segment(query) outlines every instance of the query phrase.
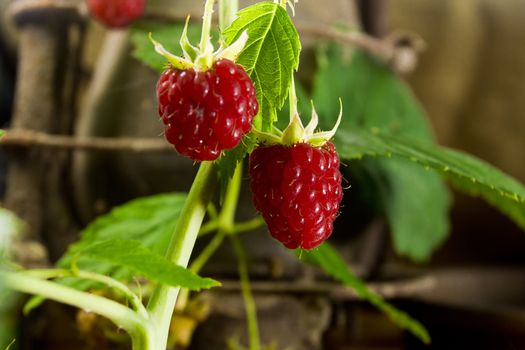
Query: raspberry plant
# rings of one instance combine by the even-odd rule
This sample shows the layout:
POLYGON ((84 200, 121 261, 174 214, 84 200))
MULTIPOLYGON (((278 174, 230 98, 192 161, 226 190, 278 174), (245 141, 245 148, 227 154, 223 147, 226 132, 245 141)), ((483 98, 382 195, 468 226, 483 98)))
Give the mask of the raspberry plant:
MULTIPOLYGON (((434 143, 421 111, 404 85, 381 63, 358 51, 350 63, 344 61, 336 48, 319 49, 318 68, 310 94, 318 106, 320 126, 331 132, 317 132, 317 113, 313 111, 312 123, 303 128, 299 115, 307 112, 297 99, 293 75, 299 66, 300 39, 287 10, 288 1, 261 2, 237 12, 237 0, 219 0, 220 47, 214 52, 210 37, 214 1, 206 0, 200 45, 192 46, 188 37, 191 27, 170 26, 168 40, 173 41, 173 27, 181 32, 180 49, 169 47, 170 52, 159 43, 161 30, 153 32, 153 45, 149 42, 148 33, 137 26, 132 34, 137 47, 136 56, 163 74, 157 87, 161 119, 167 126, 166 137, 182 153, 202 161, 189 193, 164 194, 135 200, 97 219, 81 233, 81 239, 73 245, 53 269, 24 270, 2 254, 0 277, 2 288, 36 295, 26 304, 26 312, 37 306, 46 298, 91 311, 110 320, 130 335, 134 349, 166 349, 170 323, 175 308, 182 309, 187 305, 189 292, 219 286, 220 282, 198 276, 200 270, 226 238, 230 239, 239 262, 239 273, 245 301, 251 349, 259 349, 260 345, 253 299, 250 291, 244 250, 237 235, 265 224, 259 217, 246 222, 235 222, 235 213, 240 191, 243 160, 249 156, 255 206, 261 212, 270 232, 292 250, 301 260, 315 265, 387 314, 393 321, 425 342, 430 342, 429 334, 420 323, 382 299, 355 276, 334 248, 324 241, 330 235, 341 197, 339 158, 355 176, 349 179, 377 189, 377 212, 387 218, 392 228, 394 245, 398 253, 419 261, 427 259, 433 250, 447 236, 449 197, 440 175, 461 190, 483 198, 525 229, 525 187, 493 167, 464 153, 441 148, 434 143), (228 97, 235 95, 236 84, 242 85, 240 99, 228 99, 227 113, 214 107, 208 108, 204 83, 195 84, 195 80, 210 82, 217 77, 225 82, 215 86, 228 97), (188 125, 181 124, 172 104, 178 96, 197 101, 191 108, 203 108, 211 119, 205 122, 195 116, 188 125), (145 277, 154 289, 146 302, 127 284, 138 275, 145 277), (196 238, 213 233, 213 237, 208 246, 188 266, 196 238), (282 120, 279 113, 288 97, 290 102, 290 121, 283 131, 278 131, 274 124, 282 120), (218 178, 223 186, 223 200, 219 212, 211 203, 218 178), (102 286, 112 289, 123 303, 91 292, 102 286), (191 71, 191 89, 177 89, 181 75, 191 71), (222 79, 221 64, 241 76, 241 80, 222 79), (414 215, 414 208, 424 207, 428 215, 414 215), (206 144, 204 150, 196 151, 193 141, 206 144), (338 112, 337 98, 343 101, 345 112, 338 112), (378 179, 389 179, 389 188, 378 184, 378 179), (191 143, 178 144, 181 137, 190 137, 191 143), (241 103, 250 114, 238 113, 241 103), (201 225, 207 212, 209 221, 201 225)), ((342 176, 348 177, 349 171, 343 169, 342 176)))

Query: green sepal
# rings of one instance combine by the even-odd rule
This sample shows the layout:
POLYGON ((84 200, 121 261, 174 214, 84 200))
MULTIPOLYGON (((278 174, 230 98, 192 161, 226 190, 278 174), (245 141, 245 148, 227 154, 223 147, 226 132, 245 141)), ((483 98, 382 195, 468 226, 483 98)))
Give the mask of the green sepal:
POLYGON ((185 25, 182 33, 180 41, 180 45, 182 49, 184 57, 189 61, 193 62, 196 58, 198 54, 198 49, 191 44, 188 38, 188 33, 187 35, 190 16, 188 15, 186 19, 185 25))
POLYGON ((155 47, 155 51, 167 59, 171 66, 176 69, 183 70, 187 69, 194 68, 194 63, 186 59, 172 54, 163 47, 163 45, 154 40, 151 33, 149 33, 149 38, 155 47))

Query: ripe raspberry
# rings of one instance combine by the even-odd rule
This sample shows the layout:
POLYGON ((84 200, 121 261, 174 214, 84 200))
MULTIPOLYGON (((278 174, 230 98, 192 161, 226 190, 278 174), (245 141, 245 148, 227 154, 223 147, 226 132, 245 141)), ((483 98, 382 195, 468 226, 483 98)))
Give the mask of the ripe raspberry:
POLYGON ((341 175, 339 169, 339 158, 334 145, 330 142, 326 142, 322 147, 315 147, 307 143, 297 143, 290 146, 279 144, 268 146, 261 146, 255 149, 250 156, 250 163, 251 189, 253 193, 253 201, 256 208, 262 215, 268 225, 271 235, 292 250, 298 247, 305 249, 312 249, 319 245, 331 235, 342 196, 341 175))
POLYGON ((158 112, 166 126, 165 133, 166 139, 173 144, 178 152, 195 160, 200 161, 217 159, 223 150, 232 148, 238 145, 242 137, 250 131, 253 119, 258 110, 258 105, 254 85, 242 67, 227 59, 220 59, 209 71, 196 71, 192 68, 183 70, 168 68, 162 74, 157 84, 158 112))
POLYGON ((142 15, 144 13, 146 0, 87 0, 87 4, 90 14, 108 27, 113 28, 118 28, 127 26, 131 22, 142 15))

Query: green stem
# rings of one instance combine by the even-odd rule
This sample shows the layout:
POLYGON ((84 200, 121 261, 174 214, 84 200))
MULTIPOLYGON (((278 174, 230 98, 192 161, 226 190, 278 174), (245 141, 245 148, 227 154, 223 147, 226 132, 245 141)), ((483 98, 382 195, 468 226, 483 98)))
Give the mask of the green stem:
POLYGON ((218 212, 215 206, 212 202, 210 202, 207 209, 207 213, 211 220, 216 219, 218 216, 218 212))
POLYGON ((199 232, 199 237, 206 235, 218 230, 219 226, 219 222, 218 219, 214 219, 212 220, 207 222, 203 225, 202 226, 199 232))
POLYGON ((133 341, 133 350, 151 350, 155 349, 155 337, 149 325, 149 320, 139 315, 130 309, 114 301, 95 295, 80 291, 23 273, 1 271, 0 274, 0 279, 6 287, 15 291, 42 296, 46 298, 93 312, 109 319, 119 327, 123 329, 129 333, 133 341))
MULTIPOLYGON (((265 221, 261 216, 242 222, 234 223, 231 234, 238 234, 255 230, 265 225, 265 221)), ((218 231, 220 227, 218 219, 213 220, 208 222, 202 226, 199 232, 199 237, 207 235, 215 231, 218 231)))
MULTIPOLYGON (((234 174, 227 187, 225 199, 219 215, 215 220, 219 231, 190 266, 190 270, 195 273, 198 273, 210 259, 223 242, 225 236, 231 232, 233 227, 236 207, 238 200, 241 186, 242 174, 242 163, 239 163, 236 168, 234 174)), ((189 290, 183 289, 177 301, 177 310, 183 310, 186 306, 189 295, 189 290)))
MULTIPOLYGON (((195 178, 181 213, 169 246, 166 255, 169 260, 178 265, 186 267, 193 249, 201 224, 214 191, 216 183, 216 170, 212 162, 203 162, 200 166, 199 170, 195 178)), ((158 350, 162 350, 166 349, 169 327, 176 301, 180 288, 160 284, 155 287, 148 306, 152 320, 157 330, 157 334, 158 350)))
POLYGON ((129 287, 122 283, 110 277, 95 273, 75 269, 71 270, 61 269, 42 269, 26 270, 20 273, 26 275, 43 279, 51 279, 69 277, 74 277, 99 282, 123 294, 130 303, 135 311, 142 317, 147 318, 148 314, 139 297, 129 289, 129 287))
POLYGON ((295 84, 294 78, 294 74, 292 71, 291 76, 291 84, 289 90, 290 121, 290 123, 292 123, 296 115, 298 115, 297 105, 298 103, 295 84))
POLYGON ((201 52, 206 52, 207 49, 211 42, 210 39, 211 26, 213 11, 214 4, 215 0, 206 0, 204 11, 202 28, 200 44, 200 48, 201 52))
POLYGON ((241 187, 242 173, 242 162, 239 162, 236 167, 235 171, 232 178, 228 184, 226 193, 219 217, 218 216, 219 224, 219 230, 224 230, 228 234, 232 232, 234 226, 236 209, 238 202, 241 187))
POLYGON ((238 262, 238 268, 240 279, 242 293, 244 301, 248 328, 248 334, 250 345, 249 350, 260 350, 260 340, 255 301, 251 292, 248 270, 246 259, 246 255, 238 236, 232 235, 230 237, 238 262))
POLYGON ((263 218, 259 216, 253 219, 235 224, 232 231, 233 234, 237 234, 245 232, 248 232, 259 228, 265 225, 265 222, 263 218))
MULTIPOLYGON (((192 262, 189 269, 194 273, 198 274, 205 264, 206 264, 223 242, 225 235, 225 231, 219 231, 207 245, 202 251, 198 257, 192 262)), ((176 309, 180 311, 184 310, 187 304, 189 296, 190 291, 187 289, 182 289, 179 296, 177 300, 176 309)))
POLYGON ((219 0, 219 26, 222 33, 226 28, 228 28, 235 18, 238 11, 238 0, 219 0))

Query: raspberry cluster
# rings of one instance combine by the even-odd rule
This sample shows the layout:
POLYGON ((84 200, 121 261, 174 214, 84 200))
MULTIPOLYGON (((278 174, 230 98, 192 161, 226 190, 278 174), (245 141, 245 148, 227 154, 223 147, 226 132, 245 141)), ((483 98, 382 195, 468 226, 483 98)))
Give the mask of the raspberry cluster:
POLYGON ((291 249, 299 248, 306 249, 315 248, 331 235, 333 228, 333 222, 337 215, 342 195, 341 174, 339 170, 339 158, 334 145, 328 141, 323 146, 315 147, 307 143, 297 143, 290 146, 279 144, 268 146, 260 146, 251 153, 249 167, 254 204, 265 220, 272 236, 291 249))
POLYGON ((230 149, 238 145, 243 136, 251 130, 253 119, 258 111, 258 106, 255 89, 251 80, 242 67, 227 59, 221 59, 216 62, 211 69, 204 71, 197 71, 192 68, 181 70, 170 67, 163 72, 157 84, 158 111, 165 125, 165 136, 168 142, 174 145, 178 152, 196 161, 208 161, 217 159, 223 150, 230 149))
POLYGON ((146 0, 87 0, 87 4, 90 14, 95 18, 108 27, 113 28, 119 28, 124 27, 131 23, 134 20, 142 16, 145 10, 146 0))

